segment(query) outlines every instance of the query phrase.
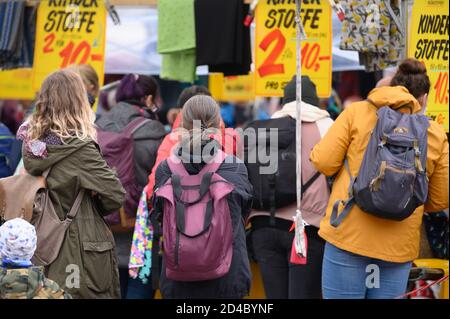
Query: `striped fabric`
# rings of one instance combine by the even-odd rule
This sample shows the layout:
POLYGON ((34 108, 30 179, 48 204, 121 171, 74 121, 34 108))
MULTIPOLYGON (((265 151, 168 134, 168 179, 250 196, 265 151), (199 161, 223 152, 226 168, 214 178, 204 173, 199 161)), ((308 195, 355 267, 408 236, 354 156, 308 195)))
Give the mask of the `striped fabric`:
POLYGON ((9 154, 10 156, 13 141, 14 137, 6 126, 0 123, 0 178, 6 177, 12 175, 12 169, 10 165, 9 154))
POLYGON ((36 23, 36 7, 26 7, 24 1, 0 2, 0 69, 11 69, 25 67, 32 67, 33 62, 34 46, 36 23))

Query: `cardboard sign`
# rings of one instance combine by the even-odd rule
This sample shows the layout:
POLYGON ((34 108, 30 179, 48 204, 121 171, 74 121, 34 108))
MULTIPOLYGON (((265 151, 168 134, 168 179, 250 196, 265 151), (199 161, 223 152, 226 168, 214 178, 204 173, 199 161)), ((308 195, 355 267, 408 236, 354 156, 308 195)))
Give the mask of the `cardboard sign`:
POLYGON ((32 69, 28 68, 0 71, 0 99, 11 99, 30 100, 34 99, 35 95, 35 91, 32 87, 32 69))
POLYGON ((209 89, 212 95, 215 99, 219 101, 242 102, 247 101, 254 100, 255 96, 254 91, 254 77, 252 73, 248 75, 236 76, 229 76, 225 77, 222 73, 211 73, 209 76, 209 89))
MULTIPOLYGON (((255 62, 255 93, 259 96, 282 96, 284 88, 296 73, 296 24, 295 20, 296 10, 295 0, 264 0, 259 2, 256 11, 255 62)), ((332 23, 331 8, 327 0, 302 0, 300 16, 303 24, 307 39, 302 41, 301 53, 302 57, 302 75, 308 75, 316 85, 319 97, 329 97, 331 93, 332 63, 332 23)))
POLYGON ((73 64, 90 64, 96 71, 99 77, 101 87, 103 83, 104 71, 104 60, 106 17, 106 9, 103 1, 99 0, 80 0, 73 4, 76 1, 52 0, 41 1, 39 6, 36 31, 36 40, 33 71, 33 77, 32 84, 34 89, 38 90, 46 76, 58 69, 64 68, 73 64))
POLYGON ((431 86, 426 110, 426 114, 442 125, 447 132, 449 132, 449 27, 449 1, 419 0, 415 0, 412 11, 410 31, 410 37, 408 55, 423 62, 426 66, 429 77, 431 82, 431 86))

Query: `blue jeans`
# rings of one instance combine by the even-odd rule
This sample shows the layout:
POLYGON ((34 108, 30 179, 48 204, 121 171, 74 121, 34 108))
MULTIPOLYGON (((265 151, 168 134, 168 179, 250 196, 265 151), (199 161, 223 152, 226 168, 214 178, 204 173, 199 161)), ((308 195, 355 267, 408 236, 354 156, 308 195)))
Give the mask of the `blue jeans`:
POLYGON ((395 263, 358 255, 340 249, 327 242, 325 246, 322 273, 322 291, 324 299, 393 299, 405 293, 407 286, 409 274, 412 262, 400 263, 395 263))

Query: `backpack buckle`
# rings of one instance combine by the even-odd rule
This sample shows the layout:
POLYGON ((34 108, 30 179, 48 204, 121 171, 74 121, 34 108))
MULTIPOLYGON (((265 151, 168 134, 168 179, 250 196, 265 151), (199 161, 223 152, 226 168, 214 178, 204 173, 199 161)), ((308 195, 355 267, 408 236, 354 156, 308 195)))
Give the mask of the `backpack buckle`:
POLYGON ((381 141, 378 145, 379 148, 385 147, 383 146, 386 145, 387 141, 387 136, 385 135, 384 134, 381 141))
POLYGON ((420 156, 421 154, 418 143, 418 141, 416 140, 413 141, 413 146, 415 153, 416 156, 420 156))

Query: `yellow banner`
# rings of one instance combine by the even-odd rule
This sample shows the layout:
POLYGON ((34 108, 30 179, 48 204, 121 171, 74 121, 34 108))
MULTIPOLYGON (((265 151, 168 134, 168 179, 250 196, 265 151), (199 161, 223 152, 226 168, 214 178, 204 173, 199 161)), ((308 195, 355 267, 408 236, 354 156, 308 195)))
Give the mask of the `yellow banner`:
POLYGON ((32 100, 35 96, 35 92, 32 88, 32 69, 28 68, 22 68, 24 69, 19 69, 0 71, 0 99, 9 99, 32 100))
POLYGON ((58 69, 64 68, 73 64, 90 64, 96 71, 99 77, 101 87, 103 83, 104 73, 104 60, 106 17, 106 9, 102 0, 90 0, 78 1, 80 5, 70 4, 70 1, 58 0, 49 0, 47 1, 41 1, 39 6, 36 33, 36 40, 32 84, 34 88, 38 90, 46 76, 58 69))
POLYGON ((248 75, 236 76, 225 76, 221 73, 211 73, 209 76, 209 89, 212 95, 216 100, 220 101, 241 102, 253 100, 255 98, 254 89, 254 77, 252 73, 248 75))
MULTIPOLYGON (((296 6, 294 0, 263 0, 258 3, 255 20, 256 24, 255 49, 255 94, 259 96, 282 96, 284 88, 296 73, 296 27, 295 16, 296 6)), ((307 75, 316 84, 319 97, 329 97, 331 93, 332 61, 332 37, 331 8, 327 0, 302 0, 300 16, 308 39, 302 41, 302 75, 307 75)))
POLYGON ((415 58, 425 63, 427 70, 431 82, 431 86, 426 110, 426 114, 442 125, 447 132, 449 131, 449 29, 449 1, 421 0, 415 0, 412 11, 410 31, 409 52, 409 57, 415 58))

